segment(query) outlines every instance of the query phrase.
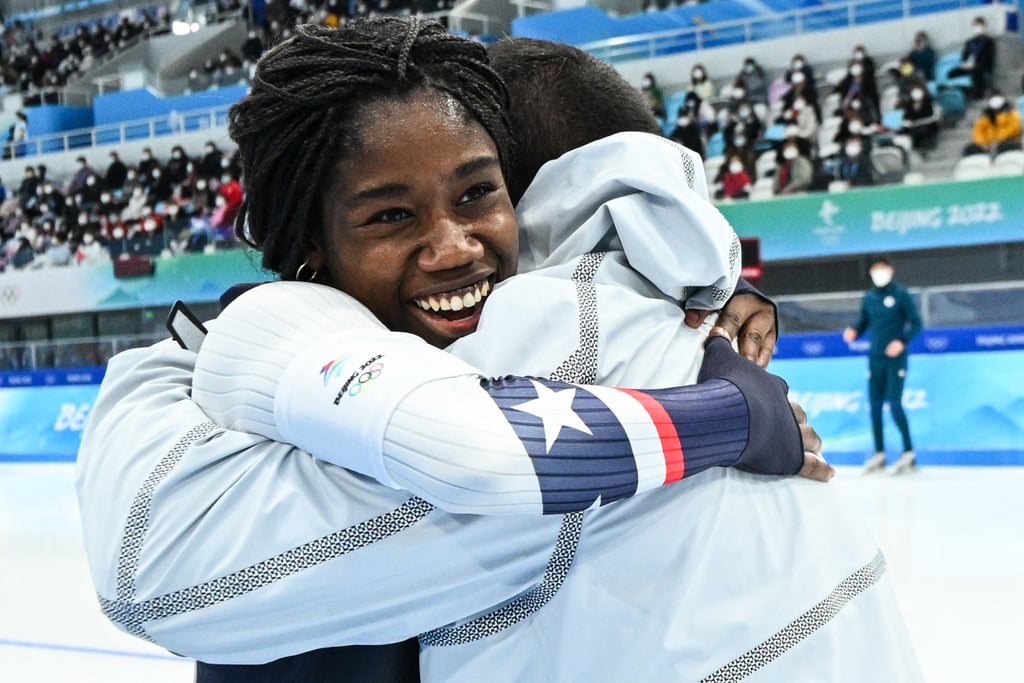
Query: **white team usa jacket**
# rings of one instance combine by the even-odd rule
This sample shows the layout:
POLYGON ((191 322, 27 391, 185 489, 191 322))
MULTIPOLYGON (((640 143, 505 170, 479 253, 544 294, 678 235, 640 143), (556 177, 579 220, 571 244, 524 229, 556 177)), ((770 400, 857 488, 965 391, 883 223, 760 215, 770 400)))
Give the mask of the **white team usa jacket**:
MULTIPOLYGON (((78 484, 90 566, 103 609, 123 630, 208 662, 256 663, 335 644, 392 642, 420 634, 424 681, 808 681, 921 680, 877 544, 843 497, 841 486, 717 469, 601 507, 562 515, 447 514, 424 500, 432 491, 397 490, 262 437, 217 426, 192 400, 194 376, 196 355, 169 342, 126 352, 112 361, 83 440, 78 484)), ((706 307, 727 298, 738 270, 731 229, 724 236, 714 208, 702 203, 700 162, 661 141, 626 135, 544 168, 567 179, 609 161, 625 186, 587 196, 582 186, 561 187, 590 205, 570 227, 579 240, 574 252, 528 260, 535 274, 511 279, 491 296, 478 331, 452 350, 487 376, 514 374, 640 387, 671 386, 695 381, 704 333, 683 326, 676 302, 689 294, 706 307), (644 231, 677 236, 685 233, 691 251, 675 251, 681 266, 637 274, 638 265, 667 254, 664 246, 644 256, 644 231), (661 213, 654 222, 630 200, 674 182, 677 223, 661 213), (689 263, 716 259, 718 270, 680 278, 689 263)), ((339 293, 336 310, 318 308, 324 318, 362 328, 380 326, 339 293)), ((445 416, 442 409, 433 425, 437 438, 450 439, 467 416, 445 416)), ((541 490, 516 493, 539 513, 541 490)), ((552 445, 571 431, 571 424, 554 425, 552 445)), ((529 231, 530 198, 529 192, 519 210, 529 231)), ((379 463, 366 463, 364 472, 383 472, 379 463)), ((301 347, 280 348, 281 354, 301 353, 301 347)))

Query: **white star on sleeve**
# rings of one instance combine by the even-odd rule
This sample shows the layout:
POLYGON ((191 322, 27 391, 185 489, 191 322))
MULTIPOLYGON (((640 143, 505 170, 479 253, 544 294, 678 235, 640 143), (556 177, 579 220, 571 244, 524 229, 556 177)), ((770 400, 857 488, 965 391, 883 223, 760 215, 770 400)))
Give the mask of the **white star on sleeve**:
POLYGON ((591 430, 573 410, 572 405, 575 395, 575 388, 554 391, 546 386, 535 381, 531 380, 537 392, 537 398, 511 407, 516 410, 536 416, 542 420, 546 444, 546 452, 550 452, 551 447, 559 435, 562 427, 568 427, 592 436, 591 430))

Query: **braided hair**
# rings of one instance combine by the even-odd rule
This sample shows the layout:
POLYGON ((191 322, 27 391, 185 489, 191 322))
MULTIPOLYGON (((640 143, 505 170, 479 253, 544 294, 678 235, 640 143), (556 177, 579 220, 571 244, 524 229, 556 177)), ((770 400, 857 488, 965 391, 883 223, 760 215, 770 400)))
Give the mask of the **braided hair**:
POLYGON ((456 102, 485 129, 495 143, 503 172, 507 175, 513 146, 507 118, 507 93, 503 82, 489 66, 486 50, 478 43, 449 34, 439 22, 393 17, 358 20, 337 29, 316 25, 297 26, 295 35, 271 49, 259 61, 249 94, 233 106, 229 114, 229 133, 238 146, 247 197, 234 224, 239 239, 263 252, 263 267, 292 280, 310 249, 321 242, 323 226, 323 199, 339 163, 358 143, 372 106, 384 100, 403 98, 424 89, 438 90, 456 102))

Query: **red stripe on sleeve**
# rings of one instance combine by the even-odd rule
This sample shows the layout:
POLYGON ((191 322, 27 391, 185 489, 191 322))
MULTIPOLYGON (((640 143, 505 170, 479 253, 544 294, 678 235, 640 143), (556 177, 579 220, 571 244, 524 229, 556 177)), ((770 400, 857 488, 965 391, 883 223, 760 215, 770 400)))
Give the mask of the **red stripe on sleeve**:
POLYGON ((666 468, 665 484, 681 479, 684 475, 685 467, 685 459, 679 437, 674 424, 664 407, 656 400, 648 394, 639 391, 627 389, 619 389, 638 401, 650 417, 659 437, 663 452, 666 468))

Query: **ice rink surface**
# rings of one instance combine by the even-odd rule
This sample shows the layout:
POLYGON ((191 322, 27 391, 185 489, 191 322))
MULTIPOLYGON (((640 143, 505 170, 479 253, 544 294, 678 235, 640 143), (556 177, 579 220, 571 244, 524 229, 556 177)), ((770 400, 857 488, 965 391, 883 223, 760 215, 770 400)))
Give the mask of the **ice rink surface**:
MULTIPOLYGON (((876 530, 927 680, 932 683, 1023 682, 1024 678, 1019 652, 1024 631, 1024 467, 934 467, 896 478, 887 474, 861 475, 858 469, 842 468, 830 486, 843 487, 862 507, 869 524, 876 530)), ((0 679, 8 683, 163 683, 192 681, 192 663, 118 631, 101 616, 89 578, 79 534, 71 464, 0 464, 0 679)))

